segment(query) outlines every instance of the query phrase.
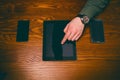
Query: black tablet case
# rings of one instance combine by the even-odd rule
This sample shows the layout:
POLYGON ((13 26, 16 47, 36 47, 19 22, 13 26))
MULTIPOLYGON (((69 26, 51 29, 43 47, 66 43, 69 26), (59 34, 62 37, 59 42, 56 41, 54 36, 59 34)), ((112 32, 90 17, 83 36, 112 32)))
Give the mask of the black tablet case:
POLYGON ((55 20, 51 21, 44 21, 43 26, 43 60, 46 61, 53 60, 51 61, 60 60, 76 60, 76 46, 75 42, 70 41, 66 41, 65 44, 62 45, 61 43, 61 39, 62 40, 64 36, 64 32, 63 31, 65 27, 69 21, 67 20, 55 20))

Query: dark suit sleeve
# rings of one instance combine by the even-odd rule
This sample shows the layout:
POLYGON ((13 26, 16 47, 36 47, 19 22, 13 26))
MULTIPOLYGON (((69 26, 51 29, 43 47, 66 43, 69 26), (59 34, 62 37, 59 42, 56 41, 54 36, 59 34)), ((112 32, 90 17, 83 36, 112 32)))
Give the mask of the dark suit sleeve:
POLYGON ((91 18, 97 15, 103 11, 106 6, 107 6, 110 1, 111 0, 88 0, 87 2, 79 14, 83 14, 89 16, 87 17, 91 18))

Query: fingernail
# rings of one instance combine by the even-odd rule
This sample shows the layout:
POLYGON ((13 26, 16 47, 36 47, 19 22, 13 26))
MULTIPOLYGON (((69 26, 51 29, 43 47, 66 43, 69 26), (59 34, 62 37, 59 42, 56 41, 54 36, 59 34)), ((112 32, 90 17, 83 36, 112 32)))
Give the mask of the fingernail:
POLYGON ((60 43, 63 44, 63 42, 60 43))

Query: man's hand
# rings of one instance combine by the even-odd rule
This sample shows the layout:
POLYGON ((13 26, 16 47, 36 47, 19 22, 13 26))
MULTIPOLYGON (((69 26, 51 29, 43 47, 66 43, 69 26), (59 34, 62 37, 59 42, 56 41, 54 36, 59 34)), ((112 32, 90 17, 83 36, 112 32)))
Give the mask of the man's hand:
POLYGON ((62 41, 61 40, 61 44, 64 44, 66 40, 75 41, 79 39, 82 34, 82 33, 84 29, 84 24, 82 23, 80 18, 79 17, 75 17, 74 19, 69 22, 66 26, 64 30, 65 34, 65 35, 62 41))

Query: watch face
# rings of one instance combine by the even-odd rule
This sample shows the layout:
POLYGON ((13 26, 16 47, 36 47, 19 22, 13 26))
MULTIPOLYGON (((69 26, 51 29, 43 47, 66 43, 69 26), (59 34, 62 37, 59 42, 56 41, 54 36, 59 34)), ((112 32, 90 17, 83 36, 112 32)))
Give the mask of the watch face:
POLYGON ((83 21, 85 24, 89 22, 89 18, 86 16, 84 16, 83 19, 83 21))

